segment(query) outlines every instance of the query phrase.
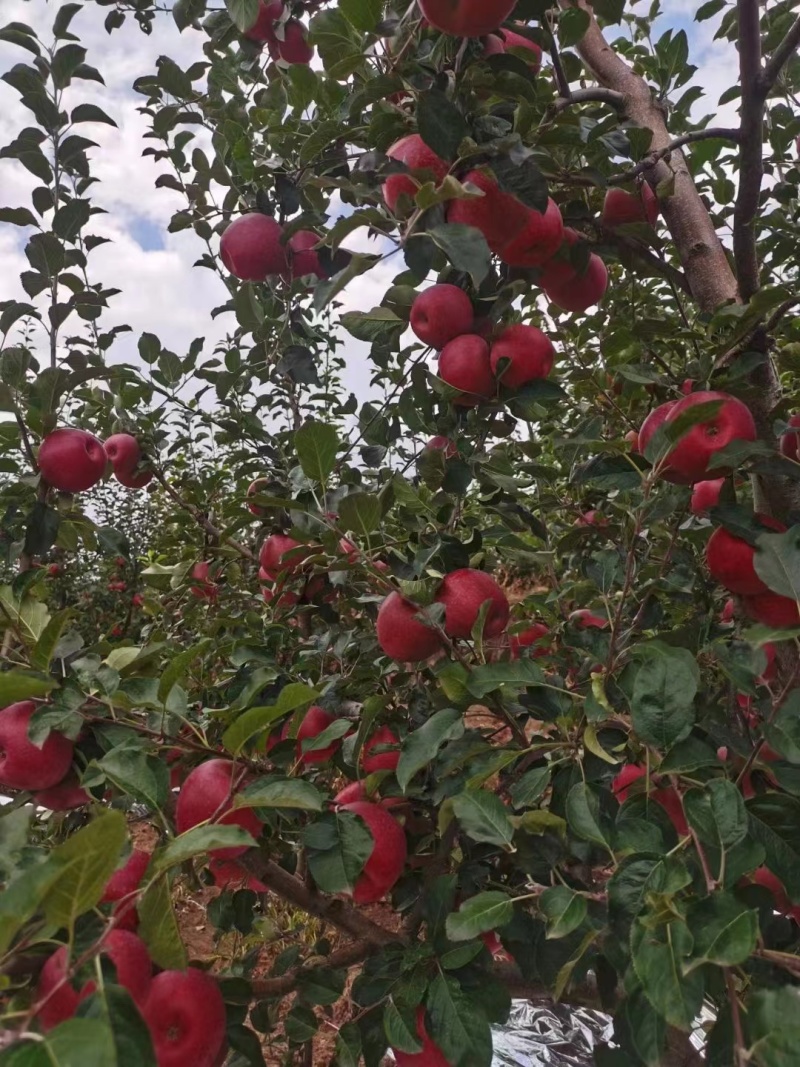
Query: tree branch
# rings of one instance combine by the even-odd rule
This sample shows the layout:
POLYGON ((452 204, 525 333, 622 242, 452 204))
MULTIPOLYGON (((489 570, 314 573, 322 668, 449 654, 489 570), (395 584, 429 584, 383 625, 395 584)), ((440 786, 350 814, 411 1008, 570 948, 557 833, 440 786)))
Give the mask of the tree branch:
POLYGON ((609 179, 609 185, 623 184, 638 176, 651 168, 656 162, 669 156, 673 152, 685 145, 711 139, 722 139, 738 142, 740 138, 740 130, 733 128, 714 128, 693 131, 676 138, 667 145, 657 151, 648 153, 646 157, 634 167, 620 175, 609 179))
POLYGON ((373 942, 359 940, 346 945, 327 956, 319 957, 316 963, 307 962, 303 965, 293 969, 281 976, 251 981, 251 990, 254 997, 259 999, 284 996, 293 991, 304 978, 311 975, 320 967, 336 969, 348 968, 364 961, 378 950, 378 946, 373 942))
POLYGON ((767 96, 774 85, 782 69, 800 45, 800 16, 795 21, 782 41, 764 67, 758 79, 758 85, 759 91, 763 98, 767 96))
POLYGON ((256 557, 251 550, 234 539, 225 535, 203 514, 201 510, 183 498, 173 486, 169 483, 161 470, 154 466, 154 473, 156 478, 170 497, 182 508, 188 511, 197 522, 214 538, 230 546, 241 556, 251 562, 256 563, 256 557))
POLYGON ((741 96, 740 160, 739 185, 733 215, 733 249, 740 294, 743 301, 748 301, 759 287, 759 274, 755 235, 755 220, 758 209, 763 173, 763 99, 758 88, 761 66, 760 10, 758 0, 739 0, 738 13, 741 96))
POLYGON ((558 113, 575 104, 593 102, 605 103, 617 110, 624 110, 625 104, 625 98, 623 93, 604 87, 592 87, 584 89, 570 91, 568 96, 561 95, 556 101, 555 106, 558 113))

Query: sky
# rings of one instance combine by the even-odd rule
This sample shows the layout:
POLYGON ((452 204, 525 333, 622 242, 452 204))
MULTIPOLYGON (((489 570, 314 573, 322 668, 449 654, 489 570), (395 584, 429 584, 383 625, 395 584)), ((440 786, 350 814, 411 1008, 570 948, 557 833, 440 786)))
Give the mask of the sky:
MULTIPOLYGON (((202 35, 190 29, 180 34, 169 16, 159 17, 153 35, 142 35, 130 18, 124 27, 108 36, 102 25, 109 10, 89 2, 71 25, 88 51, 87 61, 101 70, 106 82, 104 87, 90 81, 76 81, 71 102, 95 102, 116 120, 118 128, 88 123, 79 131, 99 144, 91 153, 93 172, 101 181, 93 189, 97 201, 108 213, 92 220, 92 231, 112 240, 91 253, 93 277, 122 290, 103 317, 104 329, 123 322, 134 328, 131 334, 122 335, 109 356, 114 362, 135 360, 137 337, 145 330, 157 334, 165 346, 182 355, 195 337, 206 337, 205 355, 211 354, 215 342, 236 324, 229 314, 212 321, 210 311, 228 298, 222 280, 208 269, 192 267, 205 246, 191 230, 171 235, 166 228, 172 213, 184 205, 179 193, 155 188, 155 179, 167 167, 142 155, 148 123, 137 111, 143 100, 130 89, 135 78, 153 71, 157 57, 166 53, 184 67, 201 57, 202 35)), ((669 17, 659 19, 658 33, 671 26, 688 30, 692 62, 700 67, 694 81, 704 87, 707 95, 696 106, 696 114, 715 113, 718 97, 731 83, 731 47, 725 42, 712 42, 717 19, 699 24, 692 21, 696 0, 669 0, 669 17)), ((30 231, 0 224, 0 299, 26 299, 17 278, 27 264, 22 251, 30 231)), ((378 304, 401 265, 396 258, 352 283, 343 296, 344 310, 364 310, 378 304)), ((33 26, 45 40, 61 0, 0 0, 0 24, 18 20, 33 26)), ((0 205, 13 207, 27 205, 34 180, 15 160, 0 160, 0 205)), ((0 82, 0 144, 5 146, 28 120, 15 91, 0 82)), ((369 373, 365 346, 347 336, 345 385, 365 400, 369 373)), ((30 54, 0 41, 0 72, 29 59, 30 54)), ((378 250, 361 229, 345 243, 354 250, 378 250)), ((718 114, 721 125, 736 122, 732 104, 718 114)))

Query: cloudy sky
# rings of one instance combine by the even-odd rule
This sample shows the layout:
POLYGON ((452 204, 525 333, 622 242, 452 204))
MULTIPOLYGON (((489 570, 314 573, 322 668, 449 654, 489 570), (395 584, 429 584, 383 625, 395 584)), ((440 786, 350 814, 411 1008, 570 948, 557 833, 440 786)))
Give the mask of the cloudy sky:
MULTIPOLYGON (((191 266, 205 248, 191 230, 169 235, 166 227, 171 214, 182 205, 179 194, 153 186, 163 167, 142 154, 148 121, 136 111, 142 100, 130 90, 135 77, 152 72, 158 55, 167 54, 184 67, 200 57, 201 35, 189 29, 180 35, 169 16, 161 17, 152 36, 142 34, 130 18, 123 28, 108 36, 102 25, 109 8, 98 8, 90 1, 72 24, 88 51, 87 61, 101 70, 107 82, 104 88, 93 82, 77 82, 70 103, 89 101, 99 104, 119 124, 117 129, 104 125, 84 125, 81 132, 101 145, 92 152, 93 171, 102 183, 95 187, 95 198, 108 213, 93 220, 92 230, 113 239, 91 255, 95 277, 121 290, 103 319, 105 327, 128 322, 134 333, 122 336, 110 355, 115 361, 134 358, 136 340, 142 331, 156 332, 166 347, 183 354, 194 337, 207 338, 206 353, 234 323, 228 315, 213 321, 209 311, 227 298, 222 281, 208 270, 191 266)), ((700 67, 695 79, 707 92, 696 108, 698 114, 715 112, 718 97, 731 83, 731 48, 724 42, 712 42, 716 20, 696 25, 691 19, 697 3, 686 0, 669 0, 670 16, 658 20, 661 33, 670 26, 688 29, 692 61, 700 67)), ((0 224, 0 299, 25 298, 16 277, 26 265, 23 252, 27 231, 0 224)), ((2 24, 17 20, 32 25, 46 42, 60 0, 0 0, 2 24)), ((367 309, 379 302, 399 264, 394 260, 350 286, 344 300, 350 308, 367 309)), ((15 161, 0 160, 0 202, 4 206, 26 206, 34 179, 15 161)), ((28 119, 15 91, 0 82, 0 144, 7 144, 28 119)), ((348 385, 364 395, 366 372, 363 347, 348 340, 348 385)), ((0 41, 0 71, 31 58, 28 53, 0 41)), ((366 241, 353 237, 347 245, 366 248, 366 241)), ((724 122, 736 121, 729 108, 724 122)))

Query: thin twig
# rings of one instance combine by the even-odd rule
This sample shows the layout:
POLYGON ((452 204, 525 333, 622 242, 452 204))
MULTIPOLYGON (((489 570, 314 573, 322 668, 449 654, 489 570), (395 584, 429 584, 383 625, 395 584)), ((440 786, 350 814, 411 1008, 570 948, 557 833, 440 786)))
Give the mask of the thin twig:
POLYGON ((211 537, 224 543, 231 547, 244 558, 254 563, 258 560, 251 550, 234 539, 227 536, 210 521, 199 508, 183 498, 173 486, 169 483, 161 470, 154 468, 155 476, 170 497, 182 508, 188 511, 197 522, 211 537))
POLYGON ((686 145, 710 139, 730 140, 738 143, 740 136, 740 130, 733 128, 715 128, 693 131, 676 138, 667 145, 656 151, 648 152, 645 158, 628 171, 609 179, 608 184, 613 185, 623 184, 652 168, 655 163, 667 157, 677 150, 686 145))
POLYGON ((765 65, 758 79, 758 89, 762 97, 766 98, 776 81, 783 67, 789 60, 800 44, 800 17, 798 17, 793 24, 771 57, 765 65))

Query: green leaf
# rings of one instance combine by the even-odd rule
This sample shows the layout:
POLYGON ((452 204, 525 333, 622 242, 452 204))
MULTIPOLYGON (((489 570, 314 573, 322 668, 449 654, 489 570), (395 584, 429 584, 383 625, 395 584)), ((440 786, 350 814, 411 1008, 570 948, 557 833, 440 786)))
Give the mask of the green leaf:
POLYGON ((614 815, 611 809, 612 802, 610 796, 586 782, 580 782, 574 785, 567 796, 566 815, 570 829, 579 837, 601 846, 611 851, 611 837, 614 815))
POLYGON ((308 862, 310 873, 321 890, 328 893, 350 893, 375 845, 372 834, 363 820, 348 812, 331 812, 325 814, 307 827, 303 834, 304 845, 308 851, 308 862))
POLYGON ((275 705, 251 708, 236 719, 223 735, 222 742, 226 749, 236 755, 248 741, 283 716, 299 708, 312 704, 319 696, 319 691, 301 683, 289 683, 281 692, 275 705))
POLYGON ((800 525, 795 525, 784 533, 764 533, 757 537, 754 559, 755 570, 758 575, 772 591, 795 600, 800 600, 800 525))
POLYGON ((355 29, 367 33, 375 32, 381 19, 383 8, 383 0, 339 0, 338 8, 348 21, 355 29))
POLYGON ((763 729, 764 735, 769 744, 785 759, 794 764, 800 764, 800 689, 794 689, 789 693, 772 722, 765 723, 763 729))
POLYGON ((390 308, 376 307, 368 312, 353 311, 342 314, 339 320, 342 326, 357 339, 370 343, 376 342, 389 343, 399 337, 407 327, 407 323, 396 315, 390 308))
POLYGON ((323 484, 336 465, 336 457, 340 442, 337 431, 334 427, 321 422, 308 421, 294 435, 294 444, 303 473, 309 478, 323 484))
POLYGON ((206 9, 206 0, 176 0, 172 10, 173 18, 178 29, 181 32, 196 20, 201 18, 205 15, 206 9))
POLYGON ((72 930, 77 919, 99 902, 108 881, 116 868, 119 856, 127 837, 126 818, 121 811, 107 810, 54 849, 53 855, 61 867, 58 879, 53 884, 43 902, 47 922, 72 930))
POLYGON ((47 1057, 43 1062, 54 1067, 122 1067, 116 1056, 112 1032, 107 1022, 95 1019, 73 1018, 62 1023, 47 1034, 45 1041, 47 1057))
POLYGON ((241 827, 233 825, 206 824, 194 827, 175 838, 155 853, 152 862, 152 874, 160 873, 173 866, 181 864, 198 855, 205 854, 218 849, 255 847, 256 842, 250 833, 241 827))
POLYGON ((748 817, 740 791, 734 784, 726 779, 716 779, 707 783, 705 790, 694 789, 688 790, 683 799, 684 808, 688 821, 703 842, 722 849, 731 848, 743 840, 748 833, 748 817))
POLYGON ((229 15, 232 21, 239 31, 243 33, 250 29, 256 22, 258 15, 260 0, 225 0, 226 7, 229 15))
POLYGON ((517 810, 533 807, 543 795, 550 781, 551 770, 548 765, 535 767, 525 773, 510 787, 509 794, 513 807, 517 810))
POLYGON ((365 493, 353 493, 341 499, 338 506, 340 522, 344 529, 359 535, 367 536, 375 530, 380 525, 382 514, 382 506, 379 497, 365 493))
POLYGON ((101 1020, 110 1028, 116 1058, 109 1063, 109 1067, 123 1067, 127 1064, 135 1064, 139 1067, 157 1067, 152 1039, 147 1025, 127 989, 117 984, 105 983, 80 1007, 81 1018, 101 1020))
POLYGON ((689 735, 695 721, 694 700, 699 685, 700 675, 696 660, 688 649, 670 646, 654 640, 633 650, 638 661, 631 698, 631 715, 634 728, 640 741, 665 750, 689 735))
POLYGON ((457 159, 459 146, 469 132, 466 121, 460 110, 443 92, 434 88, 418 95, 416 114, 419 133, 423 141, 437 156, 449 163, 457 159))
POLYGON ((591 20, 589 12, 583 9, 575 7, 571 7, 561 10, 558 22, 558 36, 562 47, 568 48, 578 43, 584 36, 590 24, 591 20))
POLYGON ((137 903, 137 912, 139 919, 138 935, 145 941, 153 961, 162 968, 184 970, 187 964, 186 952, 183 944, 174 909, 169 878, 165 874, 154 879, 137 903))
POLYGON ((282 808, 310 811, 321 811, 323 807, 323 797, 317 787, 310 782, 300 779, 276 778, 263 777, 249 784, 234 797, 234 808, 247 807, 282 808))
MULTIPOLYGON (((484 236, 480 231, 473 227, 458 223, 450 223, 433 227, 427 231, 425 236, 431 239, 444 252, 454 269, 469 273, 476 287, 480 286, 489 273, 491 266, 491 252, 484 236)), ((418 235, 412 235, 411 239, 418 235)))
POLYGON ((73 76, 78 72, 86 57, 86 48, 74 43, 69 43, 58 49, 51 62, 51 75, 54 86, 58 89, 62 89, 69 85, 73 76))
POLYGON ((417 1033, 415 1012, 406 1010, 403 1014, 398 1008, 393 998, 389 996, 384 1009, 383 1020, 384 1029, 390 1048, 411 1054, 418 1053, 422 1050, 422 1043, 417 1033))
POLYGON ((0 208, 0 223, 8 224, 23 227, 30 226, 38 228, 39 224, 37 219, 29 209, 25 208, 0 208))
POLYGON ((85 103, 76 106, 72 111, 71 116, 71 120, 73 124, 86 122, 90 122, 106 124, 116 127, 117 123, 98 106, 93 104, 85 103))
MULTIPOLYGON (((31 658, 31 665, 41 670, 47 670, 63 633, 65 627, 72 617, 71 609, 66 608, 52 616, 37 642, 31 658)), ((2 679, 7 676, 3 673, 0 677, 0 688, 2 688, 2 679)))
POLYGON ((759 796, 755 796, 746 802, 750 836, 763 845, 766 856, 765 864, 783 883, 790 898, 796 902, 800 902, 800 800, 786 795, 769 793, 759 796))
POLYGON ((547 939, 555 939, 567 936, 581 926, 587 916, 588 906, 586 898, 564 886, 555 886, 545 890, 539 899, 538 906, 547 921, 547 939))
POLYGON ((449 915, 446 921, 446 934, 451 941, 465 941, 473 939, 485 932, 492 931, 509 923, 513 916, 513 900, 506 893, 497 891, 486 891, 471 897, 462 903, 458 911, 449 915))
POLYGON ((0 896, 0 953, 5 954, 17 933, 36 912, 55 883, 63 874, 64 862, 53 853, 44 861, 23 871, 6 884, 0 896))
POLYGON ((750 1050, 751 1061, 759 1067, 794 1067, 800 1042, 800 991, 796 988, 786 986, 778 989, 762 989, 754 991, 748 1001, 747 1023, 751 1043, 750 1050))
POLYGON ((514 835, 514 828, 505 805, 495 794, 486 790, 468 790, 455 797, 453 801, 453 811, 463 830, 473 841, 509 846, 514 835))
POLYGON ((492 1060, 492 1045, 491 1030, 487 1019, 473 998, 467 996, 454 978, 439 973, 428 988, 427 1005, 431 1020, 429 1031, 431 1038, 442 1051, 446 1061, 454 1067, 490 1067, 492 1060))
POLYGON ((707 961, 721 966, 735 966, 746 962, 755 949, 759 931, 757 911, 749 909, 739 903, 731 893, 718 892, 693 904, 688 913, 687 922, 694 939, 692 967, 699 966, 707 961))
POLYGON ((704 992, 703 972, 698 969, 685 975, 684 967, 692 953, 693 939, 686 923, 677 920, 655 927, 640 921, 634 924, 631 935, 632 963, 645 994, 654 1007, 668 1022, 684 1031, 690 1031, 702 1007, 704 992))
POLYGON ((123 793, 157 810, 163 810, 169 795, 169 769, 163 761, 147 753, 135 740, 131 745, 119 745, 109 751, 104 757, 89 766, 96 768, 123 793))
POLYGON ((0 672, 0 706, 5 707, 16 702, 43 697, 47 695, 56 686, 56 682, 50 677, 17 670, 0 672))
POLYGON ((182 680, 189 666, 208 649, 214 645, 213 638, 207 637, 202 639, 194 645, 174 656, 170 661, 159 682, 157 695, 159 700, 165 703, 173 687, 182 680))
POLYGON ((470 673, 467 685, 469 692, 480 700, 491 692, 504 686, 519 689, 541 685, 546 681, 541 668, 530 659, 519 659, 514 661, 482 664, 474 668, 470 673))
POLYGON ((396 772, 396 777, 402 791, 405 792, 409 784, 418 771, 432 763, 442 745, 447 741, 459 739, 464 733, 463 718, 461 712, 451 708, 447 708, 433 714, 420 728, 409 735, 403 746, 396 772))
POLYGON ((66 241, 72 243, 89 220, 91 215, 91 206, 90 201, 76 198, 69 201, 57 210, 53 218, 52 227, 54 234, 66 241))

